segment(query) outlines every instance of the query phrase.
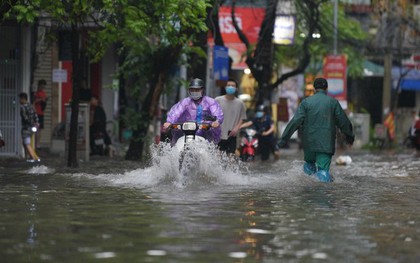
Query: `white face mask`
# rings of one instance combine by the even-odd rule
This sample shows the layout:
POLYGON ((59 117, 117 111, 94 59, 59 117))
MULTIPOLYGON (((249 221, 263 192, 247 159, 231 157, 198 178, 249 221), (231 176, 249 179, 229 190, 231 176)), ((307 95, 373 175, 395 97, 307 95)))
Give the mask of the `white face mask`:
POLYGON ((199 100, 202 96, 202 91, 191 91, 189 92, 190 94, 190 98, 194 100, 199 100))

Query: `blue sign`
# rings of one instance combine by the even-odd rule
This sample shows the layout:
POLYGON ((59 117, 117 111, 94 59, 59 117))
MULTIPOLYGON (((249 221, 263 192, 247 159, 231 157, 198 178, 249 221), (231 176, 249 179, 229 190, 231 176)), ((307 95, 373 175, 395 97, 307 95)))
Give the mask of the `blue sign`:
POLYGON ((229 76, 228 77, 229 71, 229 63, 228 48, 223 46, 219 46, 215 45, 213 49, 213 75, 214 79, 219 80, 228 80, 229 76))

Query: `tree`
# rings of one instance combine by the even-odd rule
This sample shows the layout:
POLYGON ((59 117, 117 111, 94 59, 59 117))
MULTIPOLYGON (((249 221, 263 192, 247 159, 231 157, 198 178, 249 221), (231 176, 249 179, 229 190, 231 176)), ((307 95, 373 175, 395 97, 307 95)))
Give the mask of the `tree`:
POLYGON ((72 110, 70 126, 69 152, 67 166, 72 167, 77 167, 76 140, 79 93, 82 78, 80 62, 83 54, 88 54, 92 60, 99 60, 110 45, 117 44, 119 55, 121 56, 120 75, 126 84, 129 95, 135 100, 134 109, 128 112, 128 126, 133 129, 134 133, 126 159, 140 159, 142 154, 144 143, 150 121, 153 117, 172 68, 178 62, 181 54, 192 52, 196 49, 188 44, 192 42, 195 32, 207 30, 204 21, 207 4, 205 0, 147 0, 143 1, 127 0, 82 0, 78 1, 64 0, 60 1, 50 0, 35 0, 31 1, 19 0, 9 2, 8 8, 5 12, 9 18, 15 18, 20 22, 34 23, 37 17, 45 15, 49 17, 56 28, 66 28, 71 30, 72 40, 73 79, 72 110))
MULTIPOLYGON (((165 0, 155 1, 149 0, 140 2, 136 1, 128 1, 129 5, 124 0, 125 5, 112 9, 117 10, 115 16, 119 18, 114 28, 110 22, 108 29, 100 34, 104 36, 116 34, 116 38, 108 39, 109 43, 118 42, 120 46, 119 52, 122 57, 122 63, 120 72, 123 76, 129 98, 126 107, 125 124, 134 132, 125 159, 136 160, 141 160, 150 123, 158 109, 160 98, 174 68, 180 63, 186 63, 180 60, 183 54, 200 53, 199 49, 191 45, 197 33, 206 31, 205 19, 207 4, 205 0, 165 0)), ((105 37, 98 37, 104 40, 105 37)))
POLYGON ((375 21, 378 27, 376 37, 370 44, 369 48, 372 56, 379 62, 383 62, 384 66, 384 71, 383 94, 382 102, 383 114, 385 109, 393 111, 398 107, 399 95, 401 91, 400 85, 403 79, 412 69, 408 67, 404 68, 402 61, 419 52, 420 37, 418 37, 420 32, 420 27, 418 22, 412 14, 412 7, 407 5, 406 1, 396 2, 389 1, 375 5, 373 11, 375 21), (398 66, 400 70, 395 91, 391 86, 392 79, 392 66, 398 66))
POLYGON ((2 3, 0 5, 0 22, 3 21, 3 20, 5 16, 10 10, 17 2, 19 0, 10 0, 8 1, 2 1, 2 3))
POLYGON ((19 0, 8 2, 11 8, 6 14, 6 18, 14 18, 19 22, 35 24, 39 17, 51 20, 52 24, 55 29, 69 29, 71 33, 71 46, 73 74, 72 76, 73 84, 71 106, 71 116, 70 125, 69 144, 67 165, 70 167, 78 167, 76 147, 78 122, 80 88, 82 81, 82 70, 83 66, 82 59, 84 49, 81 36, 86 35, 91 28, 95 7, 99 7, 97 1, 91 0, 76 1, 66 0, 59 1, 51 0, 37 0, 29 1, 19 0))
MULTIPOLYGON (((312 61, 313 63, 321 63, 324 56, 328 53, 332 46, 333 32, 332 21, 328 21, 333 17, 333 7, 329 0, 299 0, 294 2, 296 10, 297 30, 295 40, 295 44, 291 46, 275 46, 274 53, 270 51, 272 47, 272 35, 275 21, 277 5, 279 4, 279 0, 267 0, 266 12, 261 26, 259 38, 255 48, 250 44, 246 36, 238 26, 235 19, 235 11, 236 1, 232 0, 232 20, 239 37, 248 49, 246 62, 252 73, 259 85, 259 91, 255 99, 259 104, 265 99, 269 99, 272 90, 290 77, 304 73, 312 61), (281 64, 294 68, 289 72, 281 75, 272 83, 271 80, 272 68, 281 64), (314 33, 319 33, 321 38, 313 38, 314 33), (274 62, 271 57, 275 58, 274 62)), ((349 61, 350 74, 355 75, 360 75, 362 71, 362 58, 359 51, 366 45, 367 34, 361 28, 357 21, 346 18, 344 11, 340 8, 339 15, 338 31, 339 33, 340 52, 347 54, 349 61)))

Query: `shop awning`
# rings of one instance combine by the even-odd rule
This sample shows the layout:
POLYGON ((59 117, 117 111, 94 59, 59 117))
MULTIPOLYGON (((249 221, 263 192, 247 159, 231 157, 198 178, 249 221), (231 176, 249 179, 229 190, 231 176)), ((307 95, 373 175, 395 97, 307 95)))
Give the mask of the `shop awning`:
POLYGON ((395 89, 398 82, 398 79, 402 76, 400 83, 400 88, 403 90, 420 91, 420 70, 412 69, 404 69, 397 67, 393 67, 392 72, 393 85, 395 89))
POLYGON ((402 79, 402 80, 400 84, 401 89, 405 90, 420 91, 420 79, 402 79))
POLYGON ((364 76, 369 77, 377 76, 381 76, 381 78, 384 74, 384 70, 383 66, 379 65, 367 60, 365 60, 363 65, 364 67, 364 76))

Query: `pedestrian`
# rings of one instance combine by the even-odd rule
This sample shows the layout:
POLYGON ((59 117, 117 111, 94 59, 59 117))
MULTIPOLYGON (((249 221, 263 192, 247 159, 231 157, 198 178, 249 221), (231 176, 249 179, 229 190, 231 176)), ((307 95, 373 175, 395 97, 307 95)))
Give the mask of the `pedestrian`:
POLYGON ((314 82, 315 94, 304 99, 299 106, 297 111, 292 119, 288 124, 280 139, 279 147, 285 145, 295 131, 302 125, 303 127, 303 140, 304 158, 305 162, 303 171, 309 175, 315 174, 320 181, 325 182, 332 182, 333 179, 330 173, 330 166, 332 157, 335 153, 336 127, 338 127, 345 136, 346 142, 351 145, 354 143, 354 136, 351 122, 337 100, 327 95, 328 83, 326 79, 322 78, 317 78, 314 82))
POLYGON ((28 103, 28 95, 25 93, 19 93, 20 107, 20 112, 22 128, 21 127, 22 143, 25 150, 25 154, 28 162, 35 162, 40 160, 35 151, 31 142, 33 133, 36 133, 39 127, 39 122, 38 117, 35 110, 32 105, 28 103))
POLYGON ((406 139, 404 141, 404 145, 407 145, 408 142, 409 146, 414 147, 416 146, 416 130, 415 126, 418 119, 419 121, 419 116, 417 115, 417 111, 413 109, 412 112, 412 120, 410 126, 408 130, 408 135, 406 139))
POLYGON ((39 122, 39 129, 37 133, 36 134, 36 138, 35 143, 36 149, 39 149, 40 147, 41 134, 41 130, 44 129, 44 119, 45 111, 47 104, 48 97, 46 91, 45 93, 46 81, 42 79, 38 81, 38 86, 37 90, 34 94, 34 105, 39 122))
POLYGON ((98 96, 92 95, 90 101, 90 117, 91 115, 90 122, 90 138, 91 156, 96 154, 100 155, 104 155, 106 151, 110 151, 111 140, 106 130, 106 114, 103 108, 100 104, 98 96))
POLYGON ((236 96, 238 85, 237 81, 233 79, 229 79, 225 87, 226 94, 221 96, 216 97, 215 99, 221 106, 223 111, 224 119, 221 125, 221 139, 218 145, 220 150, 225 152, 229 154, 234 154, 236 150, 237 140, 237 135, 239 131, 244 119, 246 119, 246 111, 245 104, 239 99, 236 96))
POLYGON ((254 126, 258 134, 258 142, 259 146, 258 147, 258 151, 261 155, 261 160, 265 161, 269 159, 270 152, 274 154, 275 159, 278 159, 280 156, 279 148, 277 146, 274 135, 275 128, 274 127, 274 123, 269 113, 268 108, 263 105, 259 105, 256 110, 255 117, 250 121, 246 122, 241 125, 241 128, 249 127, 250 126, 254 126))
MULTIPOLYGON (((164 130, 167 130, 171 124, 175 123, 195 120, 198 123, 210 121, 212 128, 207 131, 201 130, 197 131, 197 135, 202 136, 211 142, 218 144, 220 140, 221 132, 220 124, 222 124, 224 119, 223 111, 219 103, 214 99, 205 95, 204 81, 198 78, 194 78, 190 83, 188 90, 189 97, 183 99, 174 105, 168 112, 166 121, 163 125, 164 130)), ((173 145, 182 134, 175 131, 172 132, 172 143, 173 145)))
POLYGON ((0 148, 5 146, 5 142, 3 138, 3 136, 1 130, 0 131, 0 148))
POLYGON ((415 144, 417 152, 418 153, 420 153, 420 111, 419 109, 418 116, 418 117, 414 126, 415 132, 415 144))

